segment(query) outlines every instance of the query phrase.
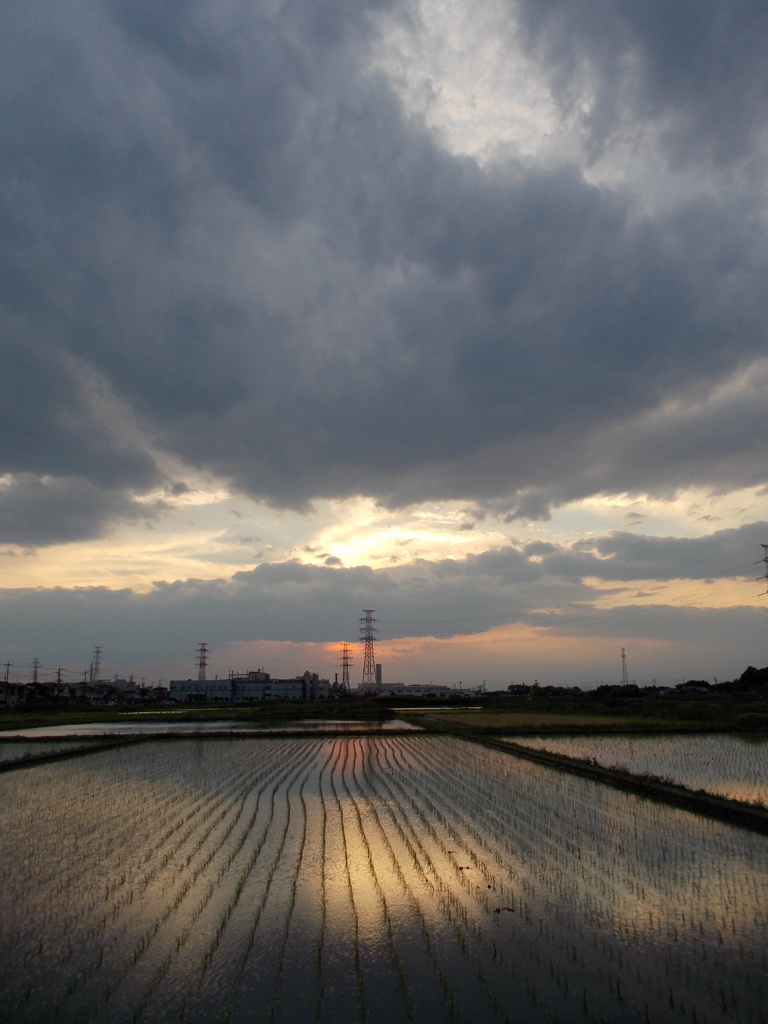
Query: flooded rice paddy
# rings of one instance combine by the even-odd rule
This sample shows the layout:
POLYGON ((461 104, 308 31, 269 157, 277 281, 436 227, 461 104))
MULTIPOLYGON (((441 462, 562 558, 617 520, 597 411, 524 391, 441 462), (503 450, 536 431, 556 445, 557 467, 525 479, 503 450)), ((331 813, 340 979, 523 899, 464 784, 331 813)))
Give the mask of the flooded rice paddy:
POLYGON ((635 773, 656 775, 692 789, 701 789, 731 799, 768 804, 768 737, 671 735, 667 736, 517 737, 514 742, 530 747, 586 760, 594 760, 606 767, 614 767, 635 773))
POLYGON ((340 720, 322 719, 292 720, 275 725, 237 720, 187 721, 168 720, 166 716, 175 712, 126 712, 127 721, 115 721, 64 724, 16 729, 3 734, 3 740, 16 738, 33 740, 87 737, 123 737, 178 733, 198 734, 207 732, 237 735, 338 732, 383 732, 422 731, 420 726, 397 719, 371 720, 340 720), (156 714, 164 716, 164 720, 160 721, 146 717, 156 714))
POLYGON ((765 839, 451 737, 386 736, 155 741, 19 771, 0 778, 0 1004, 14 1024, 129 1022, 220 1024, 274 1021, 385 1024, 424 1022, 719 1022, 768 1021, 768 843, 765 839))
POLYGON ((61 752, 67 750, 82 749, 84 745, 78 741, 32 741, 14 740, 8 741, 0 740, 0 764, 18 761, 31 757, 37 757, 41 755, 61 752))

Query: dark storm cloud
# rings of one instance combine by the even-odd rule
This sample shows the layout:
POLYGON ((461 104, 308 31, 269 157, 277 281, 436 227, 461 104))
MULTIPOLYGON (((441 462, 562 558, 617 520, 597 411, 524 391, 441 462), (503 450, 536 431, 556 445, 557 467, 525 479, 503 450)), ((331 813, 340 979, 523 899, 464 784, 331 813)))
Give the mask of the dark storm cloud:
POLYGON ((116 521, 151 520, 160 512, 160 505, 145 505, 129 498, 119 491, 98 487, 86 479, 73 477, 45 478, 26 473, 11 477, 0 485, 0 542, 32 547, 83 540, 104 535, 116 521))
MULTIPOLYGON (((659 213, 639 195, 588 183, 577 166, 496 161, 487 167, 446 152, 418 122, 410 121, 386 77, 366 71, 378 12, 398 5, 325 0, 219 5, 206 0, 168 3, 64 0, 54 9, 32 0, 9 15, 2 46, 0 300, 5 405, 1 471, 87 478, 99 489, 113 489, 117 510, 159 479, 152 460, 77 398, 78 366, 92 370, 139 419, 155 442, 265 501, 302 508, 315 497, 367 493, 392 506, 436 497, 496 501, 511 516, 541 517, 554 504, 610 490, 670 492, 683 485, 740 486, 765 480, 766 385, 758 371, 737 388, 717 388, 765 353, 767 261, 760 192, 747 166, 733 168, 728 190, 693 189, 659 213)), ((584 21, 574 22, 566 4, 520 5, 529 51, 550 69, 561 101, 596 87, 606 147, 614 121, 630 116, 650 129, 663 116, 669 137, 693 139, 716 158, 754 155, 765 124, 765 72, 755 57, 768 41, 762 9, 745 3, 683 5, 689 20, 673 18, 661 4, 629 5, 617 1, 585 6, 584 21), (586 55, 590 81, 576 73, 586 55), (612 90, 624 106, 610 110, 612 90)))
POLYGON ((596 98, 587 118, 595 142, 602 141, 623 122, 662 120, 665 146, 677 162, 695 161, 709 155, 726 162, 744 157, 756 137, 764 136, 768 80, 764 51, 768 28, 768 10, 760 0, 678 0, 674 4, 662 0, 634 3, 629 0, 592 0, 576 5, 557 0, 519 0, 520 24, 530 43, 547 59, 556 94, 564 106, 572 109, 587 78, 596 98))
POLYGON ((751 559, 768 537, 768 523, 760 522, 737 528, 721 530, 699 538, 657 537, 619 531, 570 544, 533 542, 520 547, 511 546, 468 555, 464 558, 417 563, 434 580, 464 579, 498 587, 517 586, 545 581, 561 581, 582 585, 593 580, 608 582, 628 582, 646 580, 675 580, 703 582, 708 578, 752 581, 757 572, 751 559))

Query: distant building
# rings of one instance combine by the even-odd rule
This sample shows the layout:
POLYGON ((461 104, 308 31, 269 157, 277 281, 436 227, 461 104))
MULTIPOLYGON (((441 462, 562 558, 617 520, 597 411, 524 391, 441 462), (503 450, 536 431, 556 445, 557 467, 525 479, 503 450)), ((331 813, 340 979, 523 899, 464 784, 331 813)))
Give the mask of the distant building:
POLYGON ((447 696, 454 695, 456 692, 453 687, 441 684, 410 684, 404 687, 403 694, 405 696, 419 697, 430 696, 447 696))
POLYGON ((17 703, 26 699, 25 687, 22 684, 1 682, 0 685, 0 706, 13 706, 17 703))
POLYGON ((232 699, 232 685, 231 680, 193 680, 189 679, 184 681, 172 680, 169 684, 169 697, 181 703, 201 702, 216 703, 224 702, 229 703, 232 699))
MULTIPOLYGON (((401 682, 396 683, 378 684, 377 695, 386 696, 420 697, 427 696, 445 696, 454 695, 459 692, 450 686, 441 684, 405 684, 401 682)), ((363 693, 362 687, 357 692, 363 693)))
POLYGON ((302 675, 289 679, 275 679, 262 670, 233 674, 228 679, 207 681, 195 680, 172 680, 169 684, 169 695, 171 699, 180 703, 202 702, 213 703, 250 703, 273 699, 316 700, 328 697, 330 688, 328 680, 320 679, 316 673, 306 672, 302 675))
POLYGON ((378 694, 384 696, 401 694, 406 690, 406 685, 401 682, 390 683, 385 686, 380 683, 378 686, 378 694))

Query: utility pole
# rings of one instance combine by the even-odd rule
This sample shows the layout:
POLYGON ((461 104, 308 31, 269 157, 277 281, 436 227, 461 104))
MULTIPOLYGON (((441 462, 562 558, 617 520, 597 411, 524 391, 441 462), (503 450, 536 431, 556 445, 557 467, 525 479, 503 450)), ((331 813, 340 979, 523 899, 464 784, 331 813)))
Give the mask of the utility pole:
POLYGON ((33 662, 33 683, 37 684, 39 680, 39 659, 34 657, 33 662))
POLYGON ((374 637, 376 630, 373 624, 377 620, 373 617, 374 609, 364 609, 364 617, 360 617, 360 638, 364 646, 364 657, 361 689, 366 693, 377 693, 376 680, 376 673, 374 649, 374 637))

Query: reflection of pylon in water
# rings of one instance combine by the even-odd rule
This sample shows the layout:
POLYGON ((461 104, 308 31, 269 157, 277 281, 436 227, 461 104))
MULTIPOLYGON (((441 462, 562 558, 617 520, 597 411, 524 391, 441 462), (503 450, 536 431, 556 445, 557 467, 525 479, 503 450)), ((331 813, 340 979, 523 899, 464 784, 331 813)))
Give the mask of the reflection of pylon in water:
POLYGON ((625 649, 623 646, 621 649, 622 671, 622 685, 628 685, 628 677, 626 661, 626 656, 625 649))
POLYGON ((350 644, 344 642, 341 646, 341 663, 342 673, 341 688, 343 693, 349 693, 351 688, 350 685, 349 671, 352 661, 350 650, 350 644))
POLYGON ((361 640, 364 644, 364 656, 361 688, 364 692, 373 693, 377 692, 375 659, 374 652, 374 635, 376 631, 374 625, 373 609, 364 609, 364 617, 360 617, 360 628, 361 640))

